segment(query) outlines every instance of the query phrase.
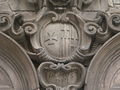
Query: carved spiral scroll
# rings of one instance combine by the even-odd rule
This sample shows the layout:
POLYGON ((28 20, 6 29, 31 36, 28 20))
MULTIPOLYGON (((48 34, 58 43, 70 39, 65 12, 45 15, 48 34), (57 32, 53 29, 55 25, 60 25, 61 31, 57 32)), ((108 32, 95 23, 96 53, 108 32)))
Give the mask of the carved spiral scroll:
POLYGON ((96 39, 101 40, 99 41, 104 42, 109 39, 111 35, 110 36, 110 31, 108 31, 108 28, 105 28, 105 31, 104 28, 103 28, 99 25, 97 23, 89 22, 85 24, 84 29, 85 33, 90 36, 92 37, 96 37, 96 39))
POLYGON ((22 27, 23 23, 23 16, 21 14, 18 14, 14 15, 14 20, 12 24, 12 28, 10 34, 12 34, 10 35, 14 37, 12 38, 16 38, 15 39, 24 37, 24 31, 22 27))
POLYGON ((9 30, 11 28, 12 22, 11 16, 12 17, 10 13, 0 13, 0 31, 4 31, 2 32, 9 30))
POLYGON ((112 31, 117 32, 119 32, 120 30, 120 14, 112 14, 108 22, 109 27, 112 31))
POLYGON ((88 23, 86 23, 84 27, 84 29, 85 33, 91 36, 93 36, 97 33, 99 33, 97 32, 103 28, 99 28, 101 27, 96 24, 97 23, 90 22, 88 23))
POLYGON ((10 34, 10 36, 14 38, 15 39, 23 39, 25 36, 26 35, 30 36, 36 33, 37 31, 37 26, 32 22, 24 22, 24 20, 23 15, 19 14, 18 14, 14 16, 14 20, 12 28, 10 34))
POLYGON ((23 25, 22 27, 26 34, 30 36, 31 35, 35 34, 37 31, 37 26, 34 24, 30 22, 28 22, 24 24, 23 25))

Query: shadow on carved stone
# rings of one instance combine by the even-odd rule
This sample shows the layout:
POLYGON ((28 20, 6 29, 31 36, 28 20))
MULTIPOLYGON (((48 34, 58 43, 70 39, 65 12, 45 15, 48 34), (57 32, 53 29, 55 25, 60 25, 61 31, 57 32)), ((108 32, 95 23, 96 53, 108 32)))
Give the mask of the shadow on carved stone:
POLYGON ((58 63, 60 64, 55 64, 51 62, 45 62, 41 64, 38 69, 38 74, 41 85, 47 90, 51 89, 49 90, 59 90, 57 89, 62 90, 77 90, 81 88, 83 86, 85 77, 86 71, 85 67, 81 64, 76 62, 73 62, 66 64, 61 63, 63 64, 58 63))
POLYGON ((37 90, 35 89, 39 87, 37 76, 35 69, 26 53, 24 51, 16 42, 6 35, 0 32, 0 90, 37 90))
POLYGON ((86 85, 85 90, 120 90, 120 33, 119 33, 113 37, 105 43, 94 57, 87 72, 86 85))

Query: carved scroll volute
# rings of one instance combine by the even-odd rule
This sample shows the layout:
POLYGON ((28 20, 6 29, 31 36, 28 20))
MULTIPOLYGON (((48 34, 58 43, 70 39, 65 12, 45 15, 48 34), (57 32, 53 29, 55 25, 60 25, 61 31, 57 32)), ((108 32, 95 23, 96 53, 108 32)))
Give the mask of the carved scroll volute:
POLYGON ((39 81, 40 79, 41 85, 45 88, 47 89, 45 90, 59 90, 57 89, 62 90, 74 90, 72 89, 76 90, 82 87, 84 83, 84 80, 86 71, 84 66, 78 63, 72 62, 73 63, 63 64, 55 64, 51 62, 46 62, 44 63, 43 63, 39 66, 38 71, 39 81))
POLYGON ((19 40, 23 38, 24 36, 24 31, 22 27, 23 23, 23 15, 19 14, 16 14, 13 16, 13 20, 11 30, 9 31, 9 35, 13 38, 18 40, 19 38, 19 40))
POLYGON ((5 32, 9 30, 10 30, 10 29, 12 25, 13 21, 12 19, 13 15, 11 12, 4 12, 0 13, 0 31, 5 32))
POLYGON ((15 39, 18 39, 16 40, 20 39, 19 40, 25 38, 27 37, 25 36, 30 36, 36 33, 37 31, 37 26, 35 25, 36 24, 31 21, 29 21, 25 22, 24 20, 24 16, 21 14, 16 14, 13 16, 13 20, 11 30, 9 31, 9 35, 15 39))
POLYGON ((108 23, 109 27, 113 32, 114 33, 120 32, 120 14, 116 14, 118 13, 115 14, 111 14, 110 19, 109 17, 109 22, 108 23))
POLYGON ((111 37, 111 33, 108 27, 108 23, 107 25, 108 21, 108 17, 107 14, 106 14, 102 12, 98 12, 96 15, 95 19, 92 21, 88 21, 86 24, 85 22, 84 29, 85 34, 88 34, 85 36, 91 38, 91 41, 93 41, 89 44, 92 44, 88 46, 90 46, 90 49, 88 49, 89 51, 90 52, 86 53, 83 54, 87 56, 85 57, 90 56, 88 57, 95 55, 95 54, 104 42, 105 42, 111 37))
MULTIPOLYGON (((95 35, 96 33, 96 38, 99 42, 103 43, 107 41, 111 36, 111 34, 108 23, 109 21, 109 17, 107 13, 102 12, 98 12, 97 14, 94 22, 97 24, 95 25, 96 29, 97 29, 95 35)), ((94 30, 93 29, 93 31, 94 31, 94 30)))

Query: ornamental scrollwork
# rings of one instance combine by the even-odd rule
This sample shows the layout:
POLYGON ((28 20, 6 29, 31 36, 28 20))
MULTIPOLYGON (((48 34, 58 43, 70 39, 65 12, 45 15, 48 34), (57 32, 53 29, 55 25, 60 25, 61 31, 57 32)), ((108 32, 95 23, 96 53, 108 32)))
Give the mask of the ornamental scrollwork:
MULTIPOLYGON (((115 35, 120 32, 120 2, 116 0, 0 0, 0 32, 4 33, 14 40, 22 47, 33 62, 39 77, 40 89, 53 90, 66 90, 79 89, 84 90, 86 74, 87 68, 89 67, 93 57, 95 56, 103 45, 105 43, 111 38, 115 35)), ((39 89, 34 89, 37 90, 39 89)))
POLYGON ((55 64, 51 62, 46 62, 44 63, 43 63, 39 66, 38 71, 39 79, 41 83, 44 87, 46 90, 51 89, 49 90, 65 89, 69 90, 74 89, 76 90, 82 87, 84 83, 85 76, 86 70, 84 66, 78 63, 72 62, 73 63, 64 64, 66 65, 62 64, 55 64))
POLYGON ((8 30, 10 30, 10 29, 12 25, 13 20, 12 19, 12 15, 13 17, 12 13, 8 12, 2 12, 4 13, 0 13, 0 31, 5 32, 8 30))
POLYGON ((120 23, 119 22, 120 18, 120 14, 115 13, 117 14, 112 14, 110 17, 108 25, 109 25, 110 29, 116 33, 117 32, 119 32, 119 27, 120 23))

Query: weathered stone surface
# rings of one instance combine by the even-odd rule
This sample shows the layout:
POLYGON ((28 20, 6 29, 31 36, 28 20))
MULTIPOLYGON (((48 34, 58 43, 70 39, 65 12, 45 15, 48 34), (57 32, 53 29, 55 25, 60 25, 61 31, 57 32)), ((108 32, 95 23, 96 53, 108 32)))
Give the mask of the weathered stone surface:
POLYGON ((119 39, 120 37, 120 33, 119 33, 113 37, 105 43, 94 57, 92 61, 88 70, 88 72, 86 82, 86 89, 84 90, 119 90, 120 88, 120 43, 119 39))
MULTIPOLYGON (((114 86, 119 88, 119 61, 116 57, 116 53, 118 53, 119 57, 119 48, 117 52, 118 45, 117 47, 116 45, 113 50, 111 50, 115 44, 120 42, 114 39, 110 39, 115 35, 120 32, 120 0, 0 0, 0 32, 5 34, 6 37, 11 37, 10 40, 6 41, 5 40, 0 42, 1 49, 10 49, 9 53, 5 52, 5 54, 0 54, 0 57, 4 57, 6 60, 6 54, 9 56, 14 55, 12 56, 17 58, 12 60, 18 67, 24 78, 28 77, 27 80, 23 80, 18 76, 17 77, 13 70, 17 68, 12 65, 10 66, 14 68, 9 72, 15 76, 9 77, 3 69, 0 69, 0 79, 3 79, 0 82, 0 89, 2 86, 4 90, 6 86, 7 87, 13 90, 12 83, 8 82, 13 78, 22 80, 23 83, 30 83, 30 85, 22 86, 22 84, 19 84, 21 81, 16 84, 18 87, 25 88, 22 90, 37 90, 42 89, 59 90, 57 89, 63 90, 67 89, 68 90, 74 89, 77 90, 81 89, 82 90, 99 90, 97 89, 104 90, 115 90, 114 86), (11 38, 15 40, 19 45, 19 47, 24 49, 23 53, 19 53, 19 49, 16 50, 12 48, 15 45, 7 46, 12 42, 11 38), (28 64, 32 61, 38 73, 39 80, 35 77, 38 75, 30 70, 34 71, 34 67, 28 64), (28 58, 24 60, 23 58, 26 57, 26 53, 24 56, 24 51, 30 56, 31 61, 28 58), (107 57, 115 57, 113 60, 107 58, 108 62, 104 62, 107 57), (117 74, 112 75, 110 73, 115 71, 118 70, 117 74), (116 67, 112 66, 109 66, 109 62, 116 65, 116 67), (94 74, 107 75, 102 77, 94 75, 94 74), (93 79, 102 84, 99 86, 93 79), (8 45, 3 46, 2 43, 4 42, 8 44, 8 45), (100 82, 100 78, 102 81, 103 77, 106 81, 100 82), (91 75, 91 71, 95 69, 96 70, 91 75), (87 77, 85 84, 86 72, 87 70, 87 77), (22 68, 27 71, 21 72, 22 68), (38 87, 38 80, 39 82, 41 87, 38 87), (104 69, 107 65, 109 69, 104 69), (112 60, 116 61, 115 63, 110 61, 112 60), (98 66, 102 66, 99 70, 98 66), (106 41, 107 44, 103 45, 106 41), (17 59, 20 62, 16 62, 17 59), (35 75, 31 75, 32 72, 35 75), (112 77, 113 75, 113 79, 109 79, 112 77), (32 85, 36 87, 34 89, 32 85), (112 85, 112 88, 108 87, 112 85), (103 61, 103 66, 101 65, 103 61), (102 55, 105 54, 106 56, 102 55), (111 85, 108 84, 111 83, 111 85)), ((0 59, 0 63, 4 62, 5 60, 0 59)), ((7 65, 2 67, 11 68, 7 65)), ((0 38, 3 35, 3 34, 0 34, 0 38)), ((119 37, 119 33, 118 35, 115 37, 119 37)))
POLYGON ((32 63, 27 55, 21 47, 12 39, 4 34, 0 32, 0 90, 32 90, 36 89, 35 90, 39 87, 38 78, 37 78, 35 69, 32 63))

